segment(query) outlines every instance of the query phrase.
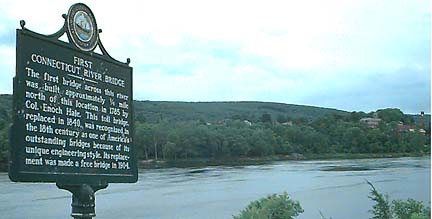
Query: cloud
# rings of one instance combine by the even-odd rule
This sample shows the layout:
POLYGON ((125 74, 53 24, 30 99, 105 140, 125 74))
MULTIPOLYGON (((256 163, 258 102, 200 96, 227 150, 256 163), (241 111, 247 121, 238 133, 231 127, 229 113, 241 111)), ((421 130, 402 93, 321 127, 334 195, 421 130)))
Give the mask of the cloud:
POLYGON ((0 93, 11 93, 11 92, 13 88, 12 83, 12 79, 15 74, 15 60, 10 58, 2 58, 5 57, 14 57, 15 55, 15 48, 13 47, 8 46, 4 46, 0 44, 0 73, 1 71, 0 78, 0 93))
MULTIPOLYGON (((121 5, 117 2, 93 1, 87 3, 95 14, 99 28, 104 29, 100 37, 110 55, 123 62, 130 57, 134 68, 134 97, 138 99, 199 101, 226 100, 258 100, 313 105, 352 110, 371 110, 375 107, 392 106, 415 112, 425 108, 430 113, 430 77, 424 76, 430 74, 430 1, 339 1, 335 0, 321 1, 191 1, 142 1, 124 0, 121 5), (400 99, 409 93, 412 99, 400 99)), ((27 21, 26 27, 37 32, 48 34, 55 32, 64 24, 61 16, 75 2, 69 1, 48 1, 26 2, 27 7, 22 7, 23 2, 14 1, 0 5, 0 72, 11 72, 1 75, 0 92, 10 93, 14 66, 14 33, 21 18, 27 21)))
POLYGON ((390 72, 383 72, 377 73, 369 77, 359 78, 356 80, 339 80, 347 83, 330 86, 318 92, 311 93, 305 98, 305 102, 310 104, 327 105, 335 106, 336 108, 351 111, 363 111, 368 112, 383 108, 399 108, 406 113, 417 113, 421 111, 430 112, 430 104, 431 106, 430 95, 431 91, 430 84, 431 77, 428 71, 421 69, 406 67, 390 72))

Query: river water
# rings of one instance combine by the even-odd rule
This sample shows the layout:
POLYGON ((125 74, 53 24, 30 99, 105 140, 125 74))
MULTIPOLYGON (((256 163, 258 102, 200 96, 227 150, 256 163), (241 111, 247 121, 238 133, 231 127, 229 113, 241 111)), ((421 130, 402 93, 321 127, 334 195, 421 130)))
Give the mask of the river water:
MULTIPOLYGON (((291 198, 299 201, 305 212, 297 218, 302 219, 320 219, 320 210, 327 218, 340 219, 368 219, 372 215, 368 212, 374 203, 368 198, 370 189, 365 180, 372 182, 378 191, 388 194, 391 199, 415 198, 430 206, 431 182, 430 157, 422 158, 374 159, 318 161, 293 161, 275 162, 264 165, 236 166, 223 166, 200 168, 176 168, 145 170, 140 171, 138 184, 111 184, 107 189, 96 192, 96 218, 189 219, 228 219, 237 214, 251 201, 264 197, 269 194, 288 192, 291 198)), ((6 174, 0 174, 0 218, 70 218, 71 193, 56 188, 55 184, 27 183, 11 183, 6 174)))

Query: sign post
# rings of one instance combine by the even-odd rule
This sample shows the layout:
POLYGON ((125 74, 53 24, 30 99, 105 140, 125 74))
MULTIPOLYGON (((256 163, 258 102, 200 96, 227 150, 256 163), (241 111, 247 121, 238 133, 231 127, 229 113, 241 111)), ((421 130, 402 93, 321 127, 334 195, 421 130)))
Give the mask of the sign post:
POLYGON ((42 35, 26 29, 24 20, 20 22, 21 28, 17 30, 16 73, 14 80, 13 107, 13 124, 11 130, 11 158, 9 172, 10 180, 17 182, 55 182, 58 188, 72 192, 72 218, 91 218, 95 216, 94 192, 107 187, 109 183, 132 183, 138 180, 136 159, 132 136, 134 132, 133 118, 132 71, 129 58, 125 64, 112 58, 104 48, 100 39, 95 18, 90 8, 83 4, 79 3, 71 6, 67 15, 63 15, 65 22, 63 27, 57 32, 51 35, 42 35), (58 40, 66 33, 69 43, 58 40), (93 51, 98 46, 102 54, 93 51))

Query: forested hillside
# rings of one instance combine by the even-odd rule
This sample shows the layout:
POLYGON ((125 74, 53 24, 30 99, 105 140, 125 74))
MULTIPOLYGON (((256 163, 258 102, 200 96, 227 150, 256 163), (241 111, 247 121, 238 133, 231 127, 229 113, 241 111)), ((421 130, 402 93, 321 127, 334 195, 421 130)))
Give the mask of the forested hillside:
POLYGON ((253 122, 260 121, 263 115, 267 114, 276 121, 284 122, 296 119, 304 119, 310 121, 328 114, 333 114, 344 115, 348 114, 347 112, 333 109, 288 104, 264 102, 175 102, 153 101, 135 101, 135 114, 136 119, 143 122, 154 123, 161 121, 179 122, 182 121, 193 121, 200 120, 213 123, 228 119, 239 120, 247 120, 253 122))
MULTIPOLYGON (((430 115, 426 115, 424 120, 417 115, 406 115, 398 109, 385 109, 370 113, 358 112, 347 112, 333 109, 276 103, 256 102, 170 102, 148 101, 134 101, 135 131, 134 144, 139 159, 170 160, 203 158, 213 160, 259 157, 280 156, 300 158, 304 155, 342 153, 346 154, 355 153, 430 153, 430 115), (359 119, 368 117, 376 117, 383 120, 373 129, 359 119), (400 127, 410 127, 404 130, 400 127), (423 127, 426 133, 420 131, 423 127)), ((0 170, 6 170, 9 144, 9 128, 11 123, 12 103, 12 95, 0 95, 0 170)))
POLYGON ((11 122, 12 100, 12 96, 10 95, 0 95, 0 171, 8 169, 7 168, 7 161, 9 150, 8 152, 9 144, 9 129, 11 122))

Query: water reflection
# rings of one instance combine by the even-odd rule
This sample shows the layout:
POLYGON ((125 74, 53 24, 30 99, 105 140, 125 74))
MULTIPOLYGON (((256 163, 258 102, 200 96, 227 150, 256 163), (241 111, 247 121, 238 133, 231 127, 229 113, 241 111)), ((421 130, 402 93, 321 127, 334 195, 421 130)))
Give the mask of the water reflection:
MULTIPOLYGON (((98 218, 140 218, 171 219, 175 218, 194 219, 211 218, 218 219, 231 218, 252 201, 273 193, 280 193, 287 191, 293 199, 300 201, 306 212, 297 218, 320 218, 319 211, 332 218, 344 218, 361 219, 370 217, 368 211, 373 204, 368 198, 369 188, 365 180, 371 181, 382 193, 388 193, 393 198, 413 198, 430 203, 430 158, 402 158, 397 159, 334 160, 318 161, 281 161, 260 165, 236 166, 221 166, 182 168, 152 169, 140 170, 138 183, 132 184, 110 184, 108 189, 96 192, 98 218)), ((11 183, 4 173, 0 178, 0 212, 8 218, 68 218, 70 211, 70 194, 57 188, 52 184, 26 183, 11 183)))

